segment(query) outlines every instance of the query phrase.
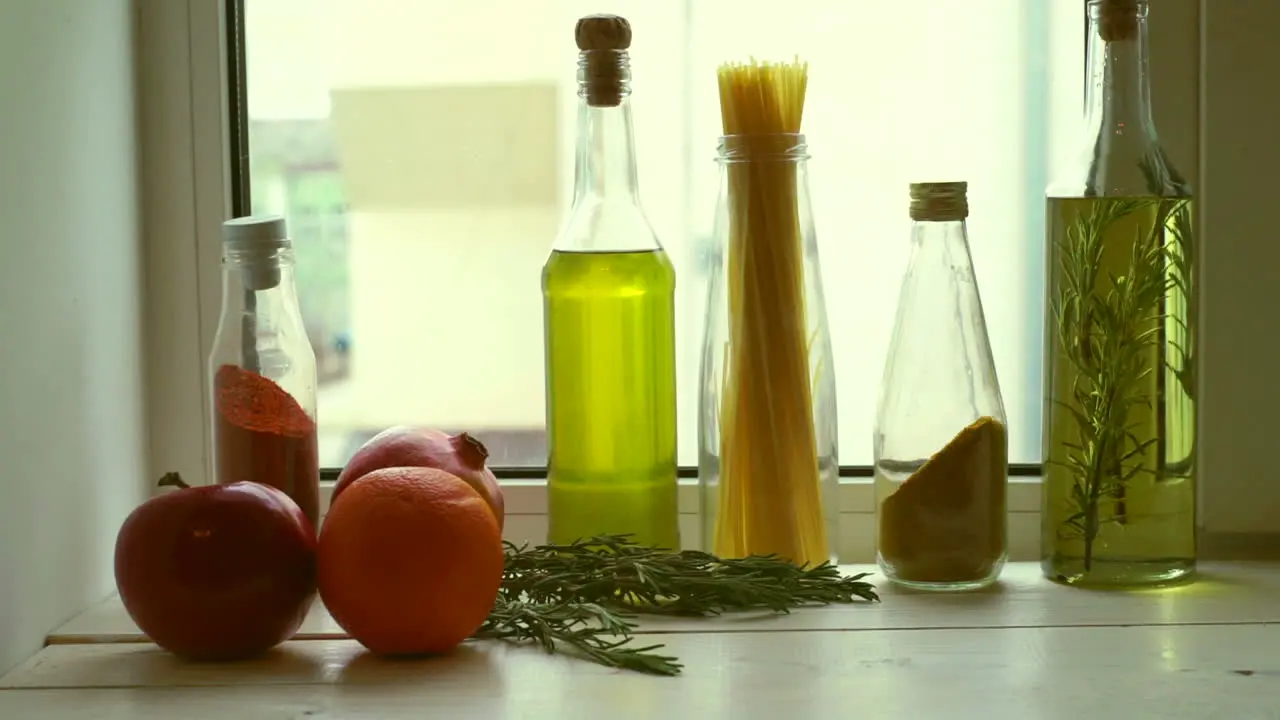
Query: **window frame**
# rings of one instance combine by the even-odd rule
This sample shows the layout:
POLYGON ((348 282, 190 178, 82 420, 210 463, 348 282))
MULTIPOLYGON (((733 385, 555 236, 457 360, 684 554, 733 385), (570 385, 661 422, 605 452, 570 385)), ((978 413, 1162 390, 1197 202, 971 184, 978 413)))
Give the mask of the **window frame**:
MULTIPOLYGON (((142 161, 149 306, 166 310, 149 314, 151 472, 176 469, 198 482, 209 482, 210 433, 205 364, 216 328, 220 299, 220 226, 223 218, 246 214, 249 207, 247 128, 242 110, 245 103, 242 0, 139 0, 139 24, 142 161)), ((1227 103, 1209 112, 1201 97, 1221 98, 1225 92, 1205 93, 1209 77, 1226 87, 1248 53, 1206 52, 1230 44, 1252 43, 1253 57, 1266 49, 1266 39, 1254 28, 1214 26, 1213 17, 1235 12, 1200 0, 1164 0, 1151 31, 1155 109, 1164 144, 1176 164, 1203 189, 1207 180, 1234 188, 1228 168, 1239 168, 1242 158, 1227 158, 1232 137, 1241 125, 1266 128, 1238 104, 1227 103), (1206 62, 1217 55, 1230 56, 1222 63, 1206 62), (1203 118, 1214 120, 1207 133, 1203 118)), ((1264 524, 1257 510, 1257 488, 1241 500, 1242 486, 1222 472, 1199 485, 1205 551, 1218 546, 1231 555, 1254 554, 1263 546, 1280 554, 1280 534, 1264 524)), ((1040 464, 1011 466, 1011 532, 1015 560, 1037 557, 1040 464)), ((870 466, 841 466, 841 514, 858 517, 857 542, 842 542, 842 556, 868 560, 866 522, 874 516, 870 466)), ((545 467, 494 468, 511 497, 508 506, 513 515, 545 519, 545 467)), ((1228 427, 1241 410, 1208 400, 1200 408, 1205 450, 1200 460, 1203 479, 1206 455, 1216 468, 1231 465, 1237 435, 1203 433, 1207 419, 1228 427)), ((1234 197, 1224 191, 1200 217, 1202 232, 1221 244, 1241 221, 1233 218, 1234 197)), ((1224 368, 1236 364, 1239 342, 1205 349, 1212 359, 1202 377, 1207 387, 1248 384, 1224 368)), ((1233 297, 1230 279, 1212 287, 1209 315, 1243 312, 1249 299, 1233 297)), ((695 466, 680 467, 682 514, 696 513, 695 466)), ((1264 488, 1263 506, 1280 507, 1280 487, 1264 488)), ((321 477, 329 487, 338 471, 328 467, 321 477)), ((1263 272, 1244 263, 1232 271, 1263 272)), ((1209 255, 1221 263, 1222 246, 1209 255)))

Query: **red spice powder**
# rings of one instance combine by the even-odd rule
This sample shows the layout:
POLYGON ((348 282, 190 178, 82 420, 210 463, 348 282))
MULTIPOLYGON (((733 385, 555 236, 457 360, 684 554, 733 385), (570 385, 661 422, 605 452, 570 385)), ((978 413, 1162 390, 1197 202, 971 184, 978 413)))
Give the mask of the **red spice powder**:
POLYGON ((250 481, 276 487, 290 496, 318 530, 319 496, 319 467, 316 423, 292 396, 268 378, 232 365, 223 365, 217 371, 214 382, 215 408, 215 450, 217 458, 217 483, 222 484, 250 481))

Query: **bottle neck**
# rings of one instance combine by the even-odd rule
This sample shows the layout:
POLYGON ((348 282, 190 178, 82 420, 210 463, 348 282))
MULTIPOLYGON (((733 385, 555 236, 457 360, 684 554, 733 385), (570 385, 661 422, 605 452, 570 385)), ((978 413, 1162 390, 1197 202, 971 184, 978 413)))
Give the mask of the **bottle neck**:
POLYGON ((222 262, 223 274, 224 303, 234 301, 236 296, 249 292, 261 295, 279 295, 285 297, 295 297, 294 284, 294 274, 295 260, 293 251, 289 245, 277 248, 244 250, 225 249, 222 262))
POLYGON ((238 348, 238 357, 234 359, 241 367, 273 377, 278 373, 270 359, 262 357, 263 346, 270 348, 288 344, 294 339, 306 337, 295 287, 293 251, 287 247, 267 252, 224 251, 221 314, 218 331, 220 341, 238 348))
POLYGON ((630 72, 627 52, 590 51, 581 53, 579 64, 579 100, 574 202, 575 207, 585 202, 638 203, 638 187, 632 114, 630 102, 630 72))
POLYGON ((966 218, 967 211, 962 214, 953 211, 954 207, 939 206, 940 212, 935 214, 917 213, 919 207, 913 199, 911 234, 911 244, 908 275, 920 282, 938 284, 937 292, 943 292, 961 278, 973 279, 972 260, 969 247, 966 218))
POLYGON ((963 258, 953 258, 953 261, 962 259, 967 264, 969 260, 968 255, 967 227, 963 219, 953 220, 913 220, 911 238, 915 253, 931 256, 951 257, 956 252, 963 251, 963 258))
POLYGON ((1107 136, 1119 138, 1132 137, 1141 142, 1155 141, 1156 133, 1152 118, 1148 58, 1148 33, 1147 2, 1103 0, 1090 6, 1089 31, 1087 43, 1087 66, 1086 115, 1088 127, 1098 137, 1107 136))
POLYGON ((626 52, 617 51, 585 51, 579 55, 579 107, 575 171, 575 186, 572 207, 553 247, 557 252, 636 252, 663 249, 640 205, 630 101, 630 70, 626 52))

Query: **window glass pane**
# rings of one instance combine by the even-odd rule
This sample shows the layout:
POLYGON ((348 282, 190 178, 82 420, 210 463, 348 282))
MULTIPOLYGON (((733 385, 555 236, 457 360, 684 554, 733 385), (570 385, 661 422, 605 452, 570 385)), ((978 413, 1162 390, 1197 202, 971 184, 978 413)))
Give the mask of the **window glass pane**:
POLYGON ((811 151, 811 186, 836 360, 842 465, 869 465, 875 404, 907 246, 906 186, 909 181, 963 179, 970 182, 972 248, 1009 417, 1013 462, 1039 462, 1043 189, 1080 108, 1083 68, 1083 19, 1075 2, 1048 9, 1041 0, 900 0, 890 3, 808 0, 784 13, 740 0, 634 0, 623 2, 480 0, 453 4, 412 0, 245 0, 253 210, 287 215, 297 250, 300 299, 321 366, 322 463, 339 466, 360 443, 387 425, 407 423, 475 433, 489 445, 494 465, 542 465, 545 459, 540 271, 571 197, 576 105, 574 22, 582 14, 613 10, 631 20, 635 129, 643 203, 677 268, 681 464, 695 464, 696 379, 708 253, 718 182, 714 156, 720 122, 715 67, 725 60, 803 58, 811 64, 805 124, 811 151))

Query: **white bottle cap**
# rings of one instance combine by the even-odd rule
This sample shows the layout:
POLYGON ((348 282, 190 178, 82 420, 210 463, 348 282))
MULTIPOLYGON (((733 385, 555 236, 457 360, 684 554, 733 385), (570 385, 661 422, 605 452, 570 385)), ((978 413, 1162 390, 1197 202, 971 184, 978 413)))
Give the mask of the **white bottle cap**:
POLYGON ((289 245, 285 218, 273 215, 271 216, 248 216, 231 219, 223 222, 223 241, 225 245, 233 247, 238 250, 254 250, 260 247, 273 250, 289 245))
POLYGON ((222 227, 224 248, 237 254, 235 263, 240 267, 246 289, 256 291, 271 289, 280 284, 280 264, 278 251, 290 247, 285 218, 278 216, 246 216, 225 221, 222 227))

